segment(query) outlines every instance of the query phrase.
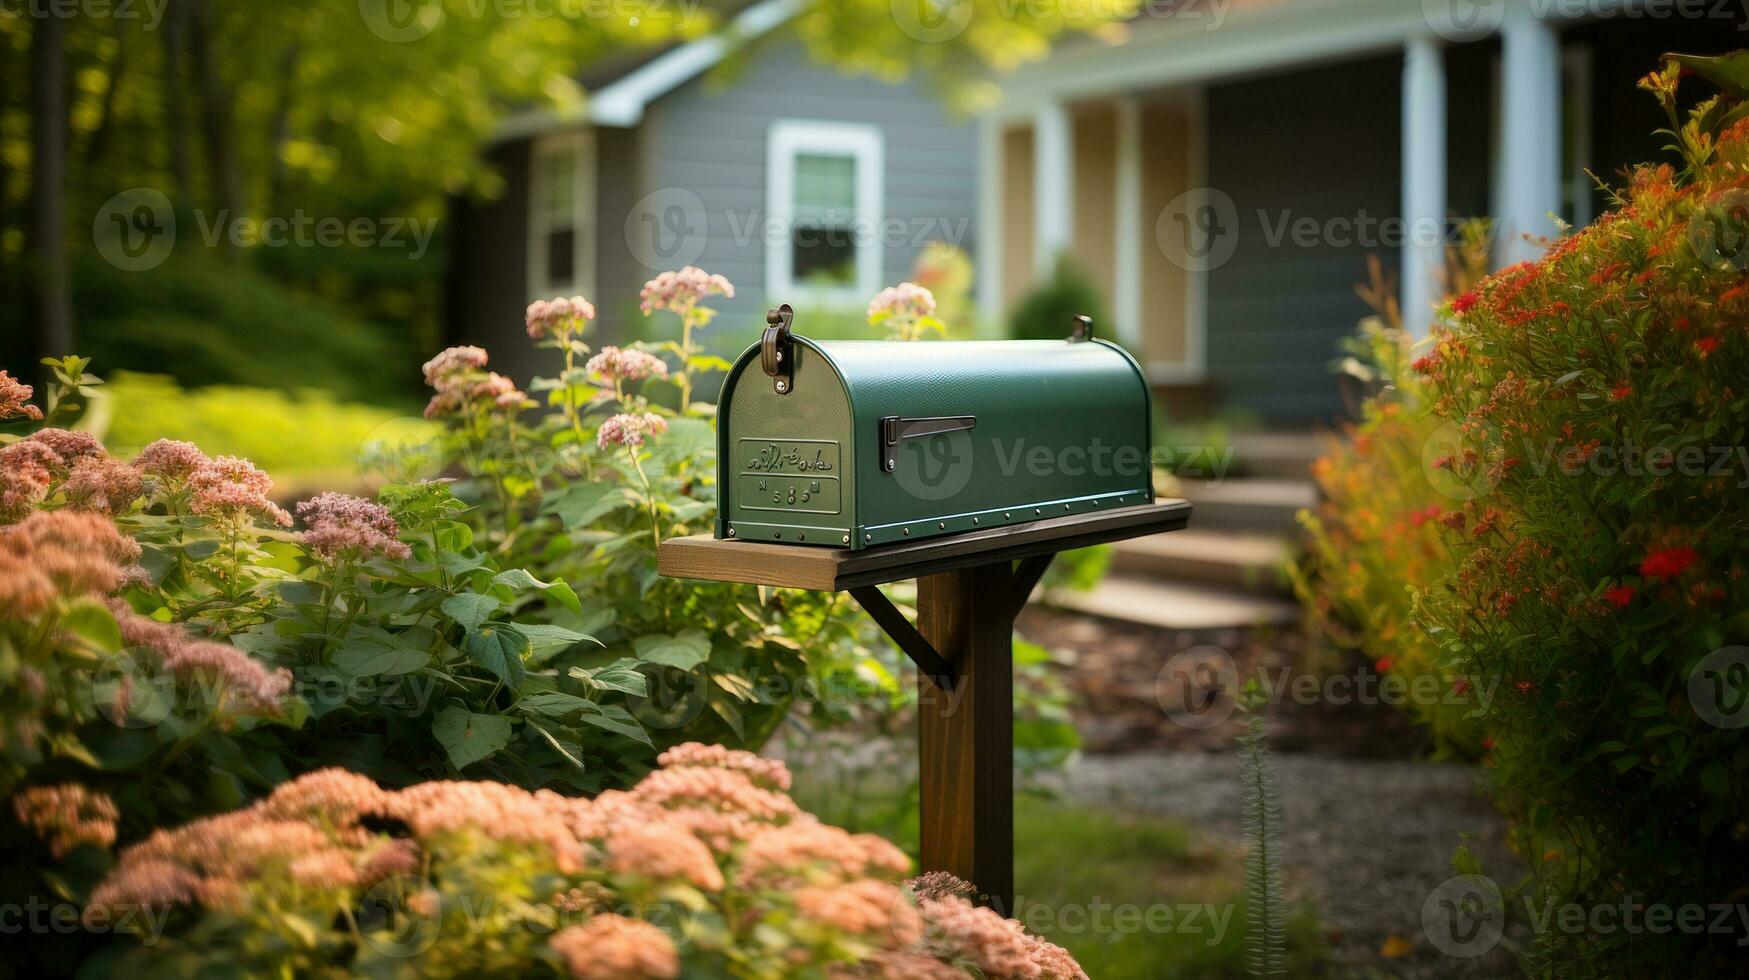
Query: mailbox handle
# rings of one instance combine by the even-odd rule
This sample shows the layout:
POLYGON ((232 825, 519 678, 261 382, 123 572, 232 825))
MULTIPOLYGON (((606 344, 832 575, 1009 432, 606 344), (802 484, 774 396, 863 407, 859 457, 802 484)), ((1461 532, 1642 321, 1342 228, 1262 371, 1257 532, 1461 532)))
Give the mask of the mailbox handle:
POLYGON ((882 470, 892 474, 896 469, 898 444, 905 439, 969 430, 976 426, 976 416, 901 418, 894 415, 880 418, 880 442, 882 453, 882 470))
POLYGON ((1093 325, 1091 316, 1083 314, 1077 314, 1072 317, 1072 330, 1070 338, 1070 342, 1083 342, 1093 338, 1093 325))
POLYGON ((761 344, 761 362, 764 372, 774 379, 774 390, 780 394, 788 394, 793 388, 793 355, 789 342, 794 309, 786 303, 774 309, 769 310, 766 319, 767 325, 763 332, 761 344))

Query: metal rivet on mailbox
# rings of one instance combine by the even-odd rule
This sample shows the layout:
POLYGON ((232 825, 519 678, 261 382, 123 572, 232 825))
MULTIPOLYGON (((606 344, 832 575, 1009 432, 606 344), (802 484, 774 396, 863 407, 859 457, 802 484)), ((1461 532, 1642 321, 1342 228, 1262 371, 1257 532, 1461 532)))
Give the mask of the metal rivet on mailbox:
POLYGON ((910 532, 911 533, 909 528, 902 529, 902 534, 905 536, 909 536, 910 532))
POLYGON ((938 529, 945 529, 945 522, 938 522, 938 529))

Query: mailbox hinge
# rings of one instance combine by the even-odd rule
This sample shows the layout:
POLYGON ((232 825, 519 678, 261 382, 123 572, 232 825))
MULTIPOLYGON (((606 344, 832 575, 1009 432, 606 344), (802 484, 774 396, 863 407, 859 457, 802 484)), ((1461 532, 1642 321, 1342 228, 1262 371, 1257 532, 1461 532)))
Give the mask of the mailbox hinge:
POLYGON ((793 391, 793 369, 794 363, 793 346, 790 342, 793 309, 787 303, 769 310, 766 318, 767 326, 763 332, 761 344, 761 362, 764 372, 774 380, 774 391, 783 396, 793 391))
POLYGON ((880 419, 880 442, 883 472, 891 473, 896 471, 899 442, 905 439, 969 430, 976 426, 976 416, 909 418, 887 416, 880 419))

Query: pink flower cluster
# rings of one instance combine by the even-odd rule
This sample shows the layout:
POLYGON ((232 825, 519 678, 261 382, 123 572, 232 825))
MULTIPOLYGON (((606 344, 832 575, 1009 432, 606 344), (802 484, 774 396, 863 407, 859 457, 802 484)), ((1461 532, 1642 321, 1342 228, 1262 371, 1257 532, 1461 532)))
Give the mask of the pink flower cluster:
POLYGON ((721 295, 731 299, 735 294, 734 287, 730 281, 718 274, 709 274, 694 266, 688 266, 680 270, 663 272, 645 284, 640 292, 641 308, 645 316, 662 309, 686 316, 708 295, 721 295))
POLYGON ((561 297, 550 300, 538 300, 528 306, 525 315, 525 323, 529 337, 535 339, 547 336, 562 336, 583 330, 585 322, 595 320, 596 310, 591 302, 580 296, 561 297))
MULTIPOLYGON (((552 935, 549 947, 574 978, 673 978, 682 973, 682 950, 666 931, 649 922, 605 911, 640 907, 621 894, 669 894, 686 887, 705 903, 719 902, 731 872, 740 887, 728 925, 739 934, 767 928, 796 928, 799 936, 838 933, 865 951, 861 963, 810 962, 812 944, 796 947, 792 966, 833 977, 963 977, 961 962, 985 977, 1036 980, 1086 980, 1068 954, 954 895, 919 899, 898 881, 910 862, 888 842, 826 826, 799 810, 782 790, 790 776, 780 763, 720 747, 684 745, 663 754, 662 766, 629 791, 608 791, 590 801, 487 782, 433 782, 387 791, 364 777, 333 768, 301 776, 250 808, 163 831, 123 851, 114 871, 93 893, 87 915, 102 916, 141 906, 197 905, 229 915, 288 914, 282 880, 309 891, 310 915, 326 915, 390 874, 423 873, 433 882, 465 881, 468 867, 530 868, 544 879, 564 876, 550 902, 554 912, 587 918, 552 935)), ((413 896, 432 909, 441 896, 434 892, 413 896)))
POLYGON ((615 346, 607 346, 585 363, 588 371, 609 381, 640 381, 651 377, 666 378, 669 372, 668 365, 658 357, 643 351, 623 349, 615 346))
POLYGON ((142 553, 136 541, 121 534, 109 518, 93 513, 66 510, 33 513, 17 524, 0 529, 0 618, 33 619, 51 606, 60 597, 109 594, 119 588, 142 553))
POLYGON ((141 473, 132 466, 107 456, 82 458, 74 466, 61 488, 70 507, 113 515, 126 511, 141 495, 143 486, 141 473))
POLYGON ((180 680, 195 685, 214 683, 210 700, 215 703, 228 697, 249 709, 276 714, 291 687, 292 675, 284 668, 271 670, 232 645, 194 638, 180 625, 162 622, 137 614, 123 600, 111 599, 109 605, 116 618, 123 641, 130 647, 153 652, 162 667, 180 680))
POLYGON ((406 560, 412 553, 407 545, 398 540, 399 526, 387 508, 362 498, 331 491, 299 503, 295 510, 308 529, 300 536, 303 543, 312 553, 325 560, 366 560, 378 556, 399 560, 406 560))
POLYGON ((586 924, 566 928, 555 935, 550 942, 575 980, 668 980, 679 976, 681 969, 679 953, 671 939, 661 929, 647 922, 610 913, 593 916, 586 924))
POLYGON ((174 491, 182 488, 197 469, 209 461, 204 453, 193 443, 167 439, 159 439, 146 446, 134 460, 133 466, 163 489, 174 491))
POLYGON ((938 304, 930 289, 912 282, 903 282, 896 286, 885 288, 871 301, 867 311, 868 318, 887 317, 912 321, 934 315, 938 304))
POLYGON ((0 420, 19 417, 31 420, 41 420, 43 416, 41 410, 28 402, 34 393, 33 386, 15 380, 5 369, 0 369, 0 420))
POLYGON ((637 448, 643 444, 648 436, 664 434, 667 430, 667 421, 661 416, 651 413, 621 413, 613 416, 603 422, 597 433, 598 447, 603 449, 615 445, 637 448))
POLYGON ((291 515, 271 501, 272 480, 270 476, 247 460, 236 456, 221 456, 202 462, 190 476, 188 485, 192 492, 191 511, 240 526, 251 524, 257 517, 284 527, 292 526, 291 515))
POLYGON ((13 798, 14 811, 19 823, 29 828, 48 842, 53 856, 59 859, 83 844, 106 850, 115 844, 119 812, 112 798, 75 783, 51 786, 35 786, 18 791, 13 798))
POLYGON ((475 406, 515 412, 533 404, 508 376, 483 371, 488 359, 486 351, 473 345, 445 349, 422 366, 426 382, 436 391, 424 410, 424 416, 429 419, 459 414, 475 406))

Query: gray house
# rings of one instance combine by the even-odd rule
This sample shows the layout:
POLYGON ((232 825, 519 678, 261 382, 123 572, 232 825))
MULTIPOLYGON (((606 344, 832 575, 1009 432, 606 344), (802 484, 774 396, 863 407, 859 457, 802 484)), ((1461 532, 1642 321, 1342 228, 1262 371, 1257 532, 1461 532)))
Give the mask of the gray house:
POLYGON ((453 201, 445 322, 447 342, 486 345, 498 366, 520 379, 551 368, 519 337, 524 306, 533 299, 581 293, 597 303, 600 340, 624 340, 645 328, 636 310, 638 289, 654 273, 691 264, 728 277, 738 287, 735 299, 712 301, 721 313, 706 338, 719 350, 736 350, 757 339, 767 305, 790 301, 801 314, 857 315, 880 288, 907 278, 918 253, 933 240, 973 249, 977 157, 975 127, 950 117, 938 97, 916 82, 895 85, 844 75, 811 61, 800 43, 778 30, 794 13, 789 0, 764 0, 741 11, 730 29, 740 47, 714 36, 601 67, 580 80, 589 92, 585 115, 575 119, 534 112, 509 119, 483 153, 505 178, 506 191, 493 201, 453 201), (710 71, 731 54, 738 60, 722 81, 710 71))

